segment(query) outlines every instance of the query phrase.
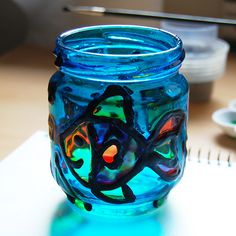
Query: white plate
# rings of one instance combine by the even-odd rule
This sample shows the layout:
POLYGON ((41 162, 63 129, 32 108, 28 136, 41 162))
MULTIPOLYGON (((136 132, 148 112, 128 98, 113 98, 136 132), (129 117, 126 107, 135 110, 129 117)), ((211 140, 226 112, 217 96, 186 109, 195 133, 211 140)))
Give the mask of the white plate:
POLYGON ((228 135, 232 137, 236 138, 236 111, 233 111, 228 108, 224 108, 216 111, 212 114, 212 118, 215 123, 228 135))
POLYGON ((231 111, 235 111, 236 113, 236 99, 233 99, 235 100, 231 100, 229 103, 229 106, 228 106, 231 111))

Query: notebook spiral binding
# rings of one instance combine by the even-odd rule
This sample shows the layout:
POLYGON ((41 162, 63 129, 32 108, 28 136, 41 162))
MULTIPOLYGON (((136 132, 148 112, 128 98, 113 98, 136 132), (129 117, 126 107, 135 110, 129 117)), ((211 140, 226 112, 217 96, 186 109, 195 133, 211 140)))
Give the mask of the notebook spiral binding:
POLYGON ((228 152, 220 150, 213 150, 211 149, 205 150, 202 148, 194 148, 190 146, 190 147, 187 148, 187 159, 188 161, 192 161, 194 160, 198 162, 199 163, 203 162, 207 162, 207 164, 211 164, 213 162, 220 166, 221 165, 226 163, 228 167, 232 167, 232 163, 236 162, 236 153, 228 151, 228 152))

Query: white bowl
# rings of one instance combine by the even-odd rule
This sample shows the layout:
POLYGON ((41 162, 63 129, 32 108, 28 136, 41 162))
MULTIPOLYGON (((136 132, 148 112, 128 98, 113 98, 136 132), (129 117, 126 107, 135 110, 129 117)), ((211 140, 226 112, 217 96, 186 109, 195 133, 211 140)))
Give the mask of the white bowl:
POLYGON ((196 40, 185 41, 186 53, 186 57, 184 61, 180 70, 186 77, 190 83, 200 83, 212 81, 219 79, 224 73, 229 49, 229 45, 226 41, 219 39, 214 39, 210 41, 206 41, 196 40), (192 51, 188 48, 193 48, 192 51), (196 50, 194 49, 196 46, 196 50))
POLYGON ((228 106, 230 110, 236 112, 236 99, 233 100, 232 99, 229 103, 229 106, 228 106))
POLYGON ((207 24, 192 22, 184 22, 174 21, 164 20, 160 22, 160 27, 170 32, 179 36, 184 42, 186 38, 188 39, 190 38, 195 39, 193 38, 202 39, 209 39, 209 40, 217 38, 218 34, 218 25, 214 24, 207 24))
POLYGON ((160 26, 165 30, 177 35, 182 39, 186 55, 185 59, 180 70, 186 77, 189 82, 194 84, 199 83, 203 83, 213 81, 219 79, 224 74, 227 57, 229 49, 229 44, 225 41, 218 38, 218 25, 210 24, 205 24, 193 22, 178 22, 174 21, 162 20, 160 26))
POLYGON ((215 123, 228 135, 231 137, 232 137, 236 138, 236 111, 233 111, 228 108, 224 108, 216 111, 212 114, 212 118, 215 123))

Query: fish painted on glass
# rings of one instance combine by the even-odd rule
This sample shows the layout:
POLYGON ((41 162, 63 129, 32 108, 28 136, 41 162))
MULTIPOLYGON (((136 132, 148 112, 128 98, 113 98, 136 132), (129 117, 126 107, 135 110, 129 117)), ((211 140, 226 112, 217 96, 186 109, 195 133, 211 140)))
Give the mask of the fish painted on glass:
MULTIPOLYGON (((59 137, 59 142, 64 154, 65 162, 73 175, 84 187, 89 188, 96 197, 106 202, 118 204, 134 202, 136 197, 128 183, 131 179, 137 175, 146 167, 150 168, 165 181, 170 182, 178 178, 182 167, 177 154, 178 150, 175 144, 178 135, 185 120, 185 113, 180 109, 164 113, 147 139, 135 128, 134 120, 133 101, 131 95, 131 91, 125 87, 113 85, 107 87, 104 93, 90 102, 85 112, 72 123, 59 137), (122 190, 122 197, 116 197, 108 192, 119 188, 122 190)), ((60 168, 58 164, 57 168, 60 168)))

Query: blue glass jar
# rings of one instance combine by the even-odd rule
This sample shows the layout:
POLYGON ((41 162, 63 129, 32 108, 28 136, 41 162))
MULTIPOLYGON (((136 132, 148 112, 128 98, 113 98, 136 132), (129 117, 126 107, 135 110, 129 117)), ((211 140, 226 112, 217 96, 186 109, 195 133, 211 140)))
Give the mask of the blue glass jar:
POLYGON ((72 204, 83 211, 88 211, 92 214, 113 217, 148 214, 160 206, 172 188, 181 178, 184 170, 186 154, 186 124, 188 108, 188 86, 184 76, 178 73, 184 57, 184 53, 181 40, 177 37, 164 31, 153 28, 138 26, 116 25, 104 25, 77 29, 67 32, 58 37, 55 51, 58 70, 51 78, 48 86, 50 108, 49 121, 49 132, 52 146, 51 167, 52 174, 65 193, 72 204))

